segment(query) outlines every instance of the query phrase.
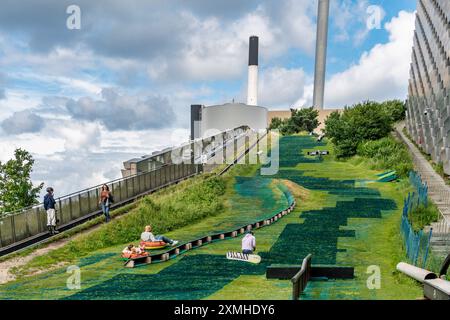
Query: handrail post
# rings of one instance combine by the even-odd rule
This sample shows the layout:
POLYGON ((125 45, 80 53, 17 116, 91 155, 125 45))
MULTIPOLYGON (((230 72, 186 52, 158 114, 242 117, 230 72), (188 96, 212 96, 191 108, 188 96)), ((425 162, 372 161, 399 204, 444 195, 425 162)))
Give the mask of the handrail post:
POLYGON ((11 215, 10 217, 12 229, 12 235, 13 243, 17 242, 16 241, 15 223, 15 218, 14 220, 15 215, 11 215))
POLYGON ((312 256, 313 255, 309 254, 303 259, 300 271, 290 280, 293 284, 293 300, 299 300, 300 295, 304 290, 310 278, 311 262, 311 258, 312 256))
POLYGON ((72 197, 69 197, 69 210, 70 220, 73 220, 73 208, 72 201, 72 197))

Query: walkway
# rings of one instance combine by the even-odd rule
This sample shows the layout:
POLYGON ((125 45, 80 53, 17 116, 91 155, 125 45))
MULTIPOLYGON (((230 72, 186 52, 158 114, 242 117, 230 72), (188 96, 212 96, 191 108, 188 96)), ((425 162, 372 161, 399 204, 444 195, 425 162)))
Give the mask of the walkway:
POLYGON ((402 123, 397 124, 395 128, 397 135, 408 148, 412 157, 416 171, 421 175, 423 181, 427 183, 429 190, 429 196, 439 209, 441 215, 438 222, 430 224, 433 230, 433 236, 432 240, 433 250, 444 254, 449 252, 450 246, 450 188, 439 174, 438 175, 432 166, 419 150, 409 139, 404 133, 403 130, 406 124, 402 123))

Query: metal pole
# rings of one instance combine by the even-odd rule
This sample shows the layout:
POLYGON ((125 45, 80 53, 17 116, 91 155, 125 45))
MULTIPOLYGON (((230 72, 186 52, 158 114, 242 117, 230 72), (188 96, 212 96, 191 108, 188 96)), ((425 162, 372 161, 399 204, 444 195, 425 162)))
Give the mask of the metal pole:
POLYGON ((318 6, 317 29, 316 49, 315 68, 314 90, 313 99, 313 106, 318 109, 323 111, 324 101, 325 80, 326 68, 327 42, 328 32, 329 5, 329 0, 319 0, 318 6))

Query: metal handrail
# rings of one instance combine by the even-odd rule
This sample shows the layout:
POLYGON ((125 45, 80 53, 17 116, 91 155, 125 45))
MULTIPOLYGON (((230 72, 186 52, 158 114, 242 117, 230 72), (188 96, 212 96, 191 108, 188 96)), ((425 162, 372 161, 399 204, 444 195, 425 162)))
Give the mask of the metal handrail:
MULTIPOLYGON (((190 164, 181 164, 169 163, 154 169, 142 172, 123 178, 115 179, 105 184, 110 184, 117 203, 113 206, 120 206, 141 196, 182 180, 193 176, 202 172, 202 165, 198 163, 190 164)), ((45 230, 45 215, 40 214, 44 212, 42 204, 39 204, 5 215, 0 216, 0 249, 5 248, 10 251, 13 246, 23 246, 29 242, 37 241, 42 238, 48 237, 45 230)), ((98 215, 102 212, 98 207, 100 193, 99 186, 89 188, 77 193, 73 193, 56 199, 56 203, 61 224, 60 227, 67 229, 67 226, 74 226, 80 222, 98 215)), ((243 135, 240 134, 233 137, 235 141, 243 138, 252 133, 247 132, 243 135)))
MULTIPOLYGON (((418 168, 419 173, 425 181, 429 188, 429 191, 435 193, 436 191, 435 187, 437 183, 431 182, 432 179, 427 176, 427 173, 431 175, 438 175, 428 162, 424 163, 423 159, 419 158, 421 157, 420 151, 401 131, 400 127, 397 127, 396 130, 398 135, 403 142, 408 146, 408 150, 412 157, 414 165, 418 168)), ((437 206, 438 211, 440 216, 440 223, 444 224, 447 231, 450 235, 450 218, 445 215, 440 206, 437 206)), ((450 199, 450 188, 446 185, 443 190, 439 190, 442 194, 446 194, 446 199, 450 199)), ((449 207, 450 206, 450 202, 445 204, 449 207)), ((435 181, 440 185, 442 184, 438 181, 435 181)), ((444 184, 445 186, 445 182, 441 182, 444 184)))
POLYGON ((300 296, 300 295, 304 290, 306 287, 308 280, 309 282, 311 271, 311 264, 312 254, 308 254, 303 260, 302 265, 300 271, 290 280, 293 284, 293 288, 292 299, 294 300, 298 300, 300 296))
MULTIPOLYGON (((164 167, 170 166, 168 164, 164 164, 159 167, 149 171, 145 172, 138 173, 127 177, 118 178, 104 183, 78 191, 56 198, 55 199, 56 202, 64 200, 73 196, 97 189, 104 185, 109 185, 115 183, 124 181, 130 179, 159 170, 164 167)), ((8 217, 16 215, 24 212, 31 209, 35 209, 44 205, 42 201, 41 203, 37 204, 14 211, 0 214, 0 218, 8 217)))
MULTIPOLYGON (((170 148, 172 149, 165 152, 162 151, 143 159, 136 161, 136 165, 150 160, 150 159, 158 157, 164 155, 173 150, 186 148, 184 147, 197 143, 210 140, 218 135, 210 135, 212 136, 204 137, 201 139, 197 139, 191 140, 176 147, 170 148)), ((237 127, 233 129, 227 130, 221 133, 226 133, 233 132, 240 129, 245 131, 239 135, 239 136, 243 134, 250 129, 249 127, 244 125, 244 126, 237 127)), ((236 136, 232 136, 234 137, 227 140, 228 141, 232 140, 236 138, 236 136)))
MULTIPOLYGON (((103 183, 90 187, 68 194, 55 198, 56 202, 64 200, 77 195, 97 189, 104 185, 110 185, 130 179, 138 177, 142 175, 154 172, 170 165, 171 164, 163 164, 158 167, 153 169, 141 172, 125 177, 119 178, 103 183)), ((29 210, 38 208, 44 206, 43 202, 26 207, 13 211, 0 214, 0 219, 3 218, 12 216, 17 215, 29 210)), ((154 155, 155 157, 172 152, 172 151, 181 148, 179 147, 173 147, 172 149, 160 154, 154 155)), ((247 126, 242 126, 229 131, 248 128, 247 126)), ((210 139, 215 136, 212 136, 202 139, 202 141, 205 140, 210 139)), ((240 138, 244 133, 234 137, 235 138, 240 138)), ((150 157, 141 161, 146 161, 152 158, 150 157)), ((185 143, 188 145, 193 143, 185 143)), ((185 145, 180 146, 184 147, 185 145)))

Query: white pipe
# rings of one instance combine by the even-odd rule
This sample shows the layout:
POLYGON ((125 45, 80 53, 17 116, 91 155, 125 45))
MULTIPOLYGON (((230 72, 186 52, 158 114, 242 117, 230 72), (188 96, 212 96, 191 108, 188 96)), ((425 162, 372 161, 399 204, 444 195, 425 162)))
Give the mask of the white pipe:
POLYGON ((436 277, 438 276, 430 271, 423 269, 417 267, 403 262, 399 262, 401 263, 398 263, 396 269, 401 272, 418 281, 422 283, 426 280, 438 278, 436 277))
POLYGON ((250 65, 248 71, 248 90, 247 101, 247 105, 257 106, 258 104, 258 66, 256 65, 250 65))

